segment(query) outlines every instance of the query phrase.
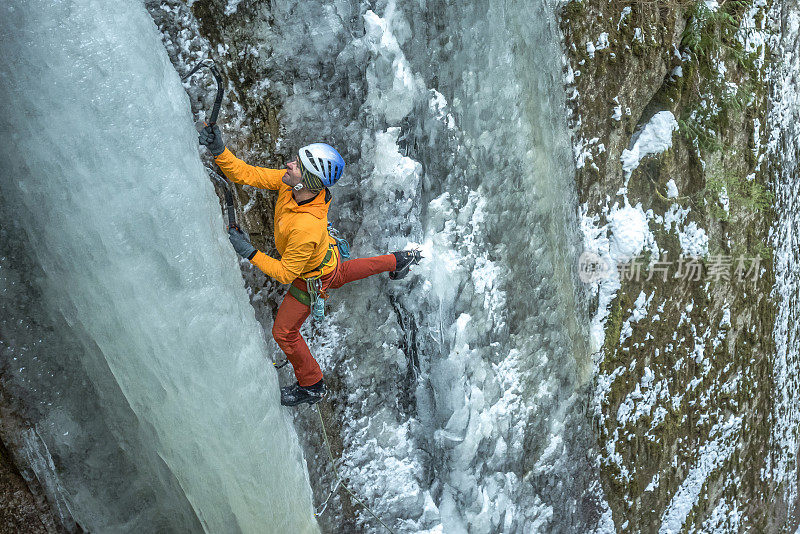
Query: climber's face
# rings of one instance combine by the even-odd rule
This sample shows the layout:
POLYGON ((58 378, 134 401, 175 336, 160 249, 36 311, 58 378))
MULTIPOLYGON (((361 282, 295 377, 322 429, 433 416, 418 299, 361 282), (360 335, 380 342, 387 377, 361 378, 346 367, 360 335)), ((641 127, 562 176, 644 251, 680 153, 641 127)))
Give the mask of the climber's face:
POLYGON ((302 181, 302 175, 300 170, 298 160, 296 156, 295 159, 287 164, 286 167, 287 170, 285 174, 282 179, 283 183, 291 187, 293 187, 298 184, 302 181))

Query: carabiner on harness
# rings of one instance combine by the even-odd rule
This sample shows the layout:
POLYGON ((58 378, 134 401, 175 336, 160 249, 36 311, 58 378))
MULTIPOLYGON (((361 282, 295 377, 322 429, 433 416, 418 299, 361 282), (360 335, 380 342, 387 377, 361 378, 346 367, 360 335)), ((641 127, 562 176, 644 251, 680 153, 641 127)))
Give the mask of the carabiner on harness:
POLYGON ((328 231, 331 237, 335 239, 340 255, 344 260, 348 260, 350 257, 350 249, 349 244, 346 239, 339 237, 339 232, 334 228, 330 222, 328 222, 328 231))
POLYGON ((327 296, 322 288, 322 283, 321 276, 305 279, 310 300, 310 309, 312 315, 315 320, 320 320, 324 318, 324 300, 327 296))
MULTIPOLYGON (((311 314, 316 321, 324 318, 324 302, 328 297, 327 291, 323 288, 322 281, 322 273, 317 276, 308 278, 300 276, 306 283, 307 291, 303 291, 293 284, 289 286, 289 293, 299 302, 310 307, 311 314)), ((334 245, 339 251, 339 260, 347 260, 350 256, 348 242, 344 239, 339 237, 338 233, 329 222, 328 227, 329 234, 336 240, 336 245, 330 243, 328 251, 322 263, 316 269, 307 272, 310 273, 320 271, 327 265, 333 254, 334 245)))

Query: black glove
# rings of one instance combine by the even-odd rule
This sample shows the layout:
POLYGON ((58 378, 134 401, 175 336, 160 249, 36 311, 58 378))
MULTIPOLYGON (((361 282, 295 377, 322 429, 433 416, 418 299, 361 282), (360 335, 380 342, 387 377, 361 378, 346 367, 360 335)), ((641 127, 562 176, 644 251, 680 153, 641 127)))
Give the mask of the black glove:
POLYGON ((232 227, 228 229, 229 239, 237 253, 244 258, 249 260, 253 258, 257 251, 252 245, 248 235, 242 232, 238 228, 232 227))
POLYGON ((210 151, 214 157, 218 156, 225 150, 225 145, 219 128, 216 124, 212 126, 206 126, 199 134, 198 140, 201 145, 205 145, 210 151))

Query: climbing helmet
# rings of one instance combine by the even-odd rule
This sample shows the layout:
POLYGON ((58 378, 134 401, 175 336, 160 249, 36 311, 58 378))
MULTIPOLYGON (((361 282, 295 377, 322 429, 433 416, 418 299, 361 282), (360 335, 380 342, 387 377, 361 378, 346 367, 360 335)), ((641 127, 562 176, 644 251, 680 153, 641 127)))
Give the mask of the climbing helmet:
POLYGON ((342 175, 345 165, 344 158, 331 146, 324 143, 313 143, 301 148, 298 153, 303 186, 310 190, 320 190, 335 183, 342 175))

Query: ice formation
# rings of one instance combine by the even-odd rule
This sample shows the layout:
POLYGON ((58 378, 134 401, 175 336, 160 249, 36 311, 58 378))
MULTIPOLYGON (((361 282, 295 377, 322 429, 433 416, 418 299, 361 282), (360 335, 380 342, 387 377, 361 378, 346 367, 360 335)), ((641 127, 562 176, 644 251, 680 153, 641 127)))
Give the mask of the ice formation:
MULTIPOLYGON (((281 101, 286 147, 322 136, 340 148, 348 162, 348 171, 335 190, 334 224, 350 236, 354 255, 365 256, 422 244, 426 258, 407 280, 393 284, 380 276, 343 287, 330 300, 335 313, 320 334, 308 327, 312 352, 340 379, 341 397, 335 414, 345 446, 340 469, 356 492, 384 519, 408 532, 533 532, 561 524, 580 530, 586 518, 576 511, 573 496, 585 494, 590 469, 579 473, 581 441, 588 433, 575 401, 590 365, 578 314, 572 269, 578 237, 573 212, 572 162, 565 121, 558 32, 552 3, 540 0, 509 5, 395 2, 361 13, 348 3, 336 4, 334 20, 339 21, 313 43, 300 34, 303 15, 329 9, 326 2, 273 2, 274 25, 259 27, 259 38, 274 47, 264 66, 281 101), (441 26, 436 20, 447 20, 441 32, 429 35, 426 29, 441 26), (319 79, 325 80, 328 91, 317 90, 319 79)), ((319 494, 332 486, 327 465, 313 465, 319 494)), ((360 521, 372 521, 366 511, 356 510, 360 521)), ((335 515, 321 520, 337 526, 335 515)))
POLYGON ((785 60, 776 64, 772 73, 774 106, 769 117, 770 134, 768 152, 779 161, 775 180, 776 200, 780 216, 771 233, 771 242, 775 249, 775 283, 774 296, 780 304, 775 321, 774 333, 777 351, 772 380, 775 403, 773 417, 772 446, 778 453, 768 458, 765 477, 786 484, 786 501, 793 504, 795 514, 798 493, 796 453, 800 439, 797 432, 800 421, 800 407, 797 394, 800 389, 800 352, 797 340, 798 304, 800 283, 798 235, 800 224, 798 207, 800 200, 796 183, 800 149, 800 10, 796 4, 776 4, 772 11, 773 25, 783 29, 781 33, 776 32, 771 44, 784 55, 785 60))
POLYGON ((186 94, 143 5, 137 2, 86 0, 56 2, 35 0, 4 3, 0 20, 2 99, 6 107, 0 122, 2 132, 14 132, 2 144, 3 247, 15 253, 0 264, 5 302, 18 311, 3 355, 17 362, 7 387, 27 390, 26 398, 51 404, 28 408, 40 420, 32 430, 30 450, 43 456, 35 476, 48 480, 74 518, 88 531, 179 531, 262 532, 265 523, 282 532, 316 532, 308 480, 294 430, 278 405, 276 372, 270 366, 263 335, 249 303, 212 186, 198 157, 196 136, 186 94), (37 392, 57 379, 39 373, 39 357, 72 363, 62 369, 76 384, 63 383, 60 391, 37 392), (83 457, 74 447, 104 437, 122 440, 108 455, 83 457), (83 388, 96 396, 98 422, 81 411, 90 401, 77 395, 83 388), (69 351, 53 353, 37 339, 37 334, 69 351), (68 343, 46 325, 51 324, 71 337, 68 343), (53 465, 71 476, 60 478, 53 465))
MULTIPOLYGON (((273 0, 269 24, 252 21, 254 46, 241 51, 271 75, 251 88, 274 96, 283 129, 276 153, 320 137, 337 146, 348 161, 348 171, 335 190, 334 224, 350 239, 356 257, 421 245, 427 259, 399 284, 377 277, 343 288, 332 297, 324 330, 307 324, 302 331, 322 365, 339 383, 330 411, 343 447, 338 467, 359 499, 402 532, 610 532, 616 527, 591 464, 595 437, 588 425, 585 400, 592 376, 589 353, 602 347, 607 308, 620 286, 618 276, 600 282, 588 343, 581 323, 588 323, 572 268, 578 238, 569 141, 563 117, 562 59, 552 1, 462 4, 443 1, 380 2, 369 9, 359 3, 273 0), (582 513, 596 506, 599 518, 582 513)), ((35 9, 4 5, 1 26, 7 50, 0 64, 6 83, 0 93, 16 112, 1 119, 5 128, 24 113, 20 134, 4 147, 3 220, 0 274, 6 308, 37 318, 39 324, 7 325, 22 342, 4 350, 14 361, 14 387, 47 404, 43 388, 57 387, 61 396, 36 412, 40 423, 25 437, 32 464, 50 484, 56 503, 96 532, 126 525, 147 530, 257 531, 268 523, 277 531, 314 531, 308 483, 322 496, 335 484, 326 458, 308 458, 309 480, 289 420, 278 413, 275 374, 264 364, 267 351, 243 289, 212 190, 198 162, 184 95, 139 4, 103 6, 96 0, 50 4, 36 0, 35 9), (108 456, 123 474, 105 482, 69 466, 81 446, 108 456), (68 362, 52 377, 34 357, 44 343, 68 362), (79 439, 90 432, 108 441, 105 447, 79 439), (127 495, 111 491, 122 479, 132 485, 127 495), (80 412, 104 414, 103 422, 81 419, 80 412), (53 457, 63 465, 56 477, 53 457)), ((582 220, 587 245, 615 265, 647 250, 655 255, 654 222, 677 234, 685 252, 707 253, 708 238, 679 203, 677 185, 670 179, 666 191, 676 201, 661 215, 623 198, 604 212, 608 224, 582 220)), ((786 303, 776 323, 782 358, 775 372, 776 407, 774 439, 782 452, 771 467, 776 480, 793 479, 796 439, 793 396, 798 356, 791 342, 794 263, 786 262, 779 289, 786 303)), ((716 429, 662 518, 666 529, 679 529, 702 492, 703 481, 733 453, 728 438, 741 430, 734 419, 716 429)), ((660 399, 681 400, 647 368, 616 414, 623 423, 664 417, 660 399)), ((677 122, 667 110, 654 115, 621 158, 628 177, 644 157, 669 149, 677 122)), ((642 291, 619 335, 627 340, 656 304, 642 291)), ((316 412, 292 411, 308 450, 319 445, 316 412)), ((348 518, 340 491, 320 521, 332 529, 348 518)), ((736 523, 737 504, 720 501, 708 524, 736 523)), ((780 199, 786 209, 779 232, 794 235, 793 193, 787 188, 780 199)), ((576 148, 580 167, 607 148, 596 137, 576 148)), ((227 0, 222 12, 233 18, 251 13, 251 3, 227 0)), ((354 506, 356 529, 378 530, 369 513, 354 506)), ((599 58, 610 45, 607 33, 586 45, 599 58)), ((254 299, 259 319, 268 325, 271 313, 263 296, 254 299)), ((598 377, 598 396, 627 370, 598 377)), ((630 107, 614 98, 613 121, 631 116, 630 107)), ((796 94, 786 84, 782 112, 796 109, 796 94)), ((249 135, 242 113, 222 120, 249 135)), ((221 44, 213 52, 223 60, 231 51, 221 44)), ((644 491, 659 491, 658 475, 644 491)))

